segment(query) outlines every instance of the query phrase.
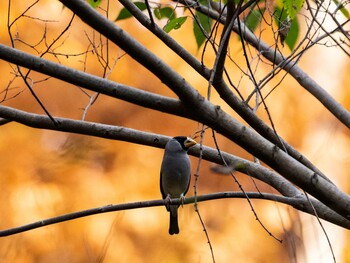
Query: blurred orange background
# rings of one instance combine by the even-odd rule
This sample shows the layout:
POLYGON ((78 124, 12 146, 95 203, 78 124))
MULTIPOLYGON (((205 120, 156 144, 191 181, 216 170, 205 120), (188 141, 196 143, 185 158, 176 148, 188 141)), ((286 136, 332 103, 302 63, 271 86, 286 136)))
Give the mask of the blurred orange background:
MULTIPOLYGON (((159 182, 159 171, 163 150, 128 143, 30 128, 16 123, 10 123, 0 128, 0 214, 0 229, 5 229, 80 210, 111 204, 160 199, 159 182)), ((212 262, 210 250, 202 227, 192 204, 179 210, 180 235, 168 236, 168 214, 163 206, 102 214, 48 226, 12 236, 0 238, 0 262, 212 262)), ((325 237, 315 218, 299 213, 284 205, 266 201, 251 200, 256 212, 263 223, 272 234, 283 240, 282 244, 273 239, 257 222, 246 200, 231 199, 199 203, 199 210, 206 226, 217 262, 332 262, 332 257, 325 237)), ((344 191, 349 192, 350 145, 349 130, 338 122, 308 93, 288 76, 266 101, 279 134, 306 156, 344 191)), ((172 136, 193 134, 199 127, 198 123, 147 109, 101 95, 87 113, 86 120, 127 127, 172 136)), ((349 76, 350 62, 341 51, 320 46, 306 53, 299 65, 349 110, 350 105, 349 76)), ((44 20, 21 17, 12 28, 12 33, 27 43, 38 43, 45 33, 48 44, 55 39, 68 23, 72 14, 57 1, 44 0, 39 3, 27 14, 44 20)), ((52 79, 34 84, 34 90, 52 115, 76 119, 82 119, 83 109, 89 102, 89 97, 77 87, 52 79)), ((108 79, 146 90, 174 97, 173 93, 146 70, 131 59, 119 48, 109 42, 110 65, 116 64, 108 79)), ((164 60, 205 96, 207 83, 137 22, 131 19, 116 23, 164 60)), ((89 47, 88 36, 98 45, 101 37, 75 17, 71 28, 56 46, 55 52, 66 54, 84 53, 89 47)), ((217 175, 210 172, 211 163, 201 162, 198 194, 226 191, 239 191, 231 177, 217 175)), ((7 98, 14 97, 1 104, 36 113, 44 114, 19 77, 13 83, 7 98)), ((350 241, 348 231, 324 222, 338 262, 350 262, 350 241)), ((60 56, 44 55, 48 59, 101 76, 102 68, 94 54, 90 52, 85 56, 60 56)), ((192 31, 192 23, 188 21, 181 29, 169 34, 200 59, 201 51, 197 51, 192 31)), ((218 135, 220 149, 251 160, 252 156, 218 135)), ((13 77, 11 66, 6 62, 0 60, 2 92, 13 77)), ((10 45, 6 22, 7 7, 0 10, 1 23, 0 43, 10 45)), ((17 18, 30 4, 26 1, 12 1, 11 19, 17 18)), ((232 37, 230 53, 244 66, 244 61, 237 37, 232 37)), ((254 181, 244 175, 236 174, 246 191, 255 190, 254 181)), ((112 3, 109 15, 112 21, 121 9, 121 4, 112 3)), ((231 112, 214 92, 211 100, 231 112)), ((17 48, 38 55, 30 48, 16 41, 17 48)), ((43 80, 45 76, 32 72, 30 77, 35 81, 43 80)), ((206 145, 215 146, 208 131, 204 139, 206 145)), ((273 191, 267 186, 255 181, 261 191, 273 191)), ((193 174, 199 160, 191 157, 193 174)), ((206 59, 210 67, 214 55, 208 52, 206 59)), ((240 78, 237 68, 232 67, 232 76, 240 78)), ((41 42, 35 49, 45 51, 45 43, 41 42)), ((261 107, 258 113, 265 119, 266 115, 261 107)), ((193 196, 192 186, 187 195, 193 196)))

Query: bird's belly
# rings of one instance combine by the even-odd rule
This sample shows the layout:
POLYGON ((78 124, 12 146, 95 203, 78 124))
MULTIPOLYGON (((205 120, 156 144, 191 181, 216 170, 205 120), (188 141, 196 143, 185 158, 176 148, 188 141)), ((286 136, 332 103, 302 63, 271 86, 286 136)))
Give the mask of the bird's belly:
POLYGON ((171 198, 176 198, 180 197, 181 194, 184 194, 188 187, 188 181, 182 173, 173 171, 170 176, 168 176, 167 180, 163 181, 163 187, 164 191, 166 194, 170 194, 171 198))

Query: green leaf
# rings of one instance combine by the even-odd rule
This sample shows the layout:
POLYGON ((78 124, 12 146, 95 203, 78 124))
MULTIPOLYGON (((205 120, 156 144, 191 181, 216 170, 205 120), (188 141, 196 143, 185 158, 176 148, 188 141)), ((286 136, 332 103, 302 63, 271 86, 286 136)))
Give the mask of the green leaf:
POLYGON ((350 19, 350 15, 348 11, 344 6, 342 3, 337 0, 333 0, 333 1, 336 5, 337 6, 337 10, 340 10, 343 15, 348 19, 350 19))
POLYGON ((297 19, 295 19, 291 21, 291 26, 288 34, 285 40, 285 42, 291 51, 293 50, 296 44, 298 38, 299 32, 299 28, 300 30, 299 24, 297 19))
POLYGON ((287 12, 283 9, 282 10, 279 6, 275 6, 274 9, 274 16, 276 24, 279 25, 280 23, 280 21, 284 21, 287 17, 288 16, 287 12))
MULTIPOLYGON (((119 14, 115 20, 116 21, 122 20, 125 19, 132 17, 132 15, 125 7, 123 8, 122 8, 119 14)), ((134 2, 135 5, 142 11, 146 9, 146 4, 143 2, 134 2)))
POLYGON ((94 8, 97 8, 100 4, 102 0, 89 0, 89 4, 94 8))
POLYGON ((292 21, 296 16, 302 7, 304 3, 304 0, 282 0, 283 5, 286 10, 288 15, 292 21))
POLYGON ((206 40, 206 34, 203 33, 205 32, 208 34, 210 34, 212 23, 212 19, 205 15, 200 12, 195 11, 197 12, 195 14, 197 18, 198 19, 193 19, 193 30, 197 45, 198 50, 206 40))
POLYGON ((187 18, 188 17, 178 17, 180 18, 175 18, 171 20, 164 26, 163 30, 168 33, 172 30, 174 29, 176 30, 180 28, 185 22, 187 18))
POLYGON ((261 21, 262 19, 263 14, 265 10, 266 9, 253 9, 255 10, 251 10, 251 11, 246 18, 244 22, 246 26, 250 29, 250 31, 254 32, 257 27, 261 21))
MULTIPOLYGON (((280 41, 286 43, 290 50, 293 50, 296 44, 299 35, 300 29, 299 24, 297 19, 296 18, 292 20, 291 20, 289 24, 289 28, 285 33, 284 39, 281 39, 284 41, 280 41)), ((279 38, 283 37, 282 31, 285 30, 284 27, 289 18, 288 17, 287 12, 283 11, 279 7, 275 6, 275 10, 274 14, 275 22, 278 26, 279 34, 280 32, 279 38)))
POLYGON ((161 19, 165 18, 170 19, 172 19, 176 18, 176 13, 172 7, 166 7, 162 8, 155 8, 153 12, 156 18, 160 20, 161 19))

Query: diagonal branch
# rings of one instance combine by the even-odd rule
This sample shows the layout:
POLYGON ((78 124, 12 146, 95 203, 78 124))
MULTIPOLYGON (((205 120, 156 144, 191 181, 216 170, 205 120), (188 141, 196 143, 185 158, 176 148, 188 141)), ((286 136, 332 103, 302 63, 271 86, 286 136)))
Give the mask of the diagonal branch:
MULTIPOLYGON (((241 21, 241 26, 243 30, 244 38, 247 42, 249 44, 255 48, 260 54, 271 62, 277 65, 288 73, 305 89, 324 105, 327 110, 331 113, 342 123, 347 127, 350 128, 350 112, 346 109, 338 102, 323 88, 298 66, 292 61, 286 61, 282 55, 278 53, 266 43, 264 42, 255 35, 241 21)), ((181 3, 194 6, 199 11, 206 14, 210 17, 219 21, 224 24, 226 19, 206 6, 198 5, 194 0, 179 0, 181 3)), ((239 33, 239 28, 237 23, 233 28, 233 32, 239 33)))
MULTIPOLYGON (((4 45, 0 43, 0 58, 14 64, 16 64, 36 71, 84 88, 138 105, 152 109, 184 117, 189 118, 191 115, 180 101, 175 99, 163 96, 118 83, 71 68, 24 52, 4 45)), ((191 117, 195 120, 194 116, 191 117)))
MULTIPOLYGON (((262 136, 282 149, 286 149, 288 154, 303 164, 310 169, 326 178, 324 174, 304 156, 280 137, 277 137, 275 132, 264 122, 244 103, 236 96, 227 85, 222 78, 215 81, 213 85, 220 95, 223 100, 237 113, 255 130, 262 136)), ((119 0, 138 21, 157 37, 173 51, 186 62, 202 76, 209 81, 211 75, 211 71, 174 40, 170 35, 166 33, 160 28, 156 24, 152 25, 151 21, 135 6, 135 4, 128 0, 119 0)), ((211 11, 213 16, 217 14, 211 11)))
MULTIPOLYGON (((74 120, 63 118, 55 118, 59 125, 55 125, 44 115, 35 114, 0 105, 0 117, 34 128, 81 134, 109 139, 124 141, 153 147, 164 148, 170 137, 157 134, 145 132, 125 127, 108 125, 97 123, 78 120, 74 120)), ((224 158, 230 167, 235 167, 235 170, 256 178, 268 184, 284 195, 291 197, 300 195, 301 192, 293 185, 284 178, 272 171, 260 165, 221 151, 219 156, 217 149, 202 146, 202 158, 208 161, 222 165, 224 158)), ((198 157, 200 156, 200 147, 196 146, 189 149, 189 154, 198 157)))
POLYGON ((108 38, 127 52, 133 58, 153 73, 171 89, 177 94, 186 107, 190 114, 226 137, 236 143, 255 156, 263 161, 287 179, 315 197, 328 206, 346 218, 350 218, 350 197, 320 175, 312 171, 271 143, 242 124, 222 110, 219 106, 215 106, 203 98, 199 93, 171 68, 120 28, 104 17, 82 0, 60 0, 86 23, 108 38))
MULTIPOLYGON (((164 148, 170 137, 144 132, 128 128, 101 124, 62 118, 55 118, 60 126, 55 126, 47 116, 43 115, 33 114, 3 106, 0 106, 0 117, 2 117, 34 128, 45 129, 49 129, 59 131, 82 134, 109 139, 119 140, 149 146, 160 148, 164 148)), ((220 156, 214 148, 203 146, 201 150, 199 146, 195 146, 190 149, 189 154, 197 157, 202 153, 202 158, 214 163, 222 164, 222 157, 232 167, 237 171, 244 173, 268 184, 274 188, 287 198, 299 200, 298 202, 293 203, 293 207, 302 211, 312 214, 313 209, 310 205, 308 200, 301 199, 306 196, 288 181, 274 172, 259 164, 252 162, 246 160, 225 152, 220 152, 220 156)), ((315 208, 319 217, 343 227, 350 228, 350 221, 336 213, 320 202, 314 199, 310 199, 314 208, 315 208)))

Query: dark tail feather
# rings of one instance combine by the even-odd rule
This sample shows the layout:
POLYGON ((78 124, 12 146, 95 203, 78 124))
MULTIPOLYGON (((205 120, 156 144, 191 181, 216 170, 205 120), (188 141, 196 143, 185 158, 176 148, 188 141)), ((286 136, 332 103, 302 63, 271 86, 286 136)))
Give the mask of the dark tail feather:
POLYGON ((178 218, 177 213, 174 217, 170 211, 169 215, 170 213, 170 219, 169 234, 171 235, 175 234, 179 234, 178 218))

